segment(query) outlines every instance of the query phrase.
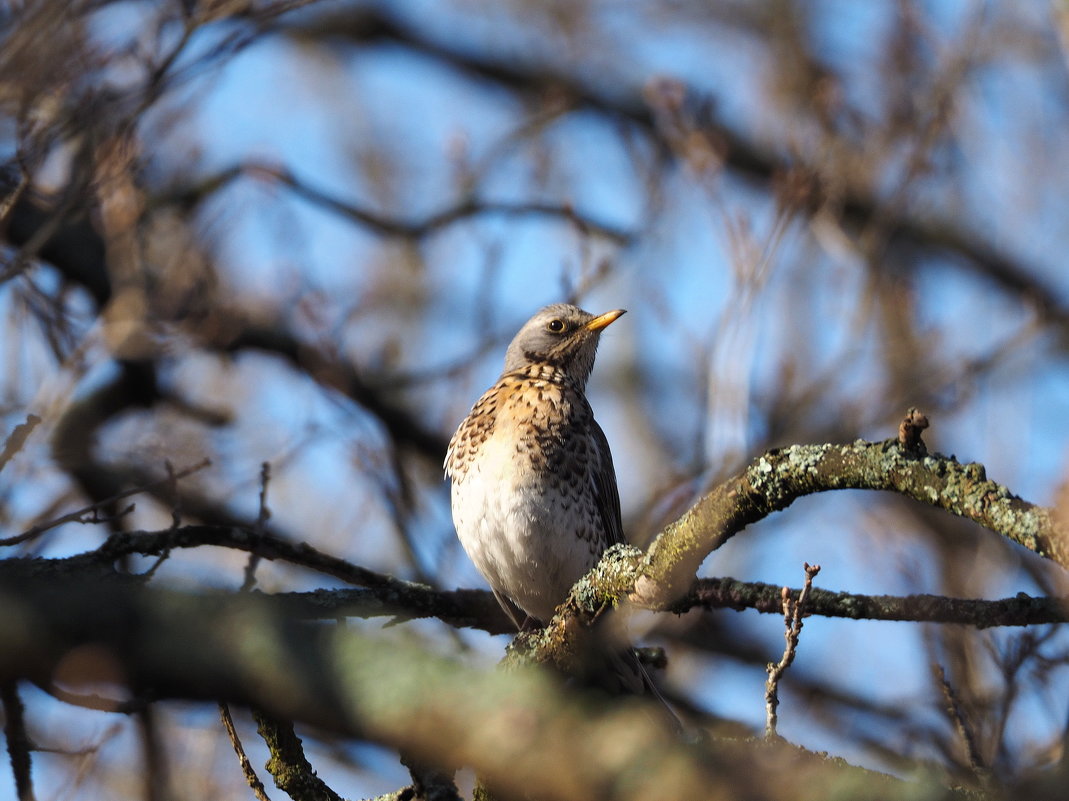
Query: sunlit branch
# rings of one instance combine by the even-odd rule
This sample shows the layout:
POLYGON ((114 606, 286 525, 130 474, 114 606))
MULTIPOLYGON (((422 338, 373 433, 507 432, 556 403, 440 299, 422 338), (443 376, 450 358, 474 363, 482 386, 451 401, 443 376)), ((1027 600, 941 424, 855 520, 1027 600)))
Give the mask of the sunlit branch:
POLYGON ((1001 485, 987 479, 984 466, 976 463, 962 464, 952 457, 925 454, 905 448, 896 440, 873 442, 859 441, 844 445, 797 445, 764 453, 741 472, 718 486, 660 534, 649 548, 644 576, 637 587, 639 598, 654 606, 670 604, 687 591, 702 560, 747 526, 785 508, 802 496, 833 490, 864 489, 894 492, 976 522, 1064 567, 1069 567, 1069 538, 1057 524, 1052 510, 1026 502, 1001 485))
POLYGON ((782 657, 777 663, 768 663, 766 670, 768 675, 765 687, 766 721, 765 730, 765 738, 777 737, 779 696, 779 684, 788 668, 793 664, 799 645, 801 632, 804 625, 803 619, 808 612, 808 601, 812 588, 812 580, 820 572, 820 566, 806 563, 804 567, 806 576, 803 588, 795 597, 787 587, 781 588, 781 600, 785 626, 785 645, 782 657))
MULTIPOLYGON (((137 531, 115 534, 98 550, 63 559, 33 561, 31 570, 60 580, 79 575, 97 575, 118 560, 130 555, 159 556, 173 550, 215 546, 248 552, 264 559, 294 565, 355 585, 358 589, 322 589, 305 592, 285 592, 264 596, 297 617, 307 619, 371 618, 388 617, 397 622, 432 617, 454 626, 479 629, 494 634, 512 633, 515 629, 488 591, 475 589, 442 590, 379 573, 299 543, 235 526, 191 525, 157 532, 137 531)), ((1017 596, 993 600, 965 599, 929 594, 902 596, 847 593, 813 587, 807 602, 807 614, 835 618, 962 624, 978 628, 1069 623, 1069 598, 1017 596)), ((749 609, 768 614, 781 614, 781 586, 724 577, 697 579, 687 593, 665 611, 681 614, 693 609, 749 609)), ((0 576, 20 575, 30 570, 32 564, 17 560, 0 566, 0 576)), ((625 558, 630 571, 641 555, 632 549, 625 558)))
MULTIPOLYGON (((807 614, 835 618, 920 622, 967 625, 979 629, 1000 626, 1025 626, 1069 622, 1069 598, 1035 597, 1022 593, 1012 597, 990 600, 952 598, 933 594, 918 594, 906 596, 856 594, 812 588, 807 603, 807 614)), ((726 577, 698 579, 691 591, 669 610, 680 614, 692 608, 750 610, 770 614, 781 612, 780 586, 759 582, 744 582, 726 577)))

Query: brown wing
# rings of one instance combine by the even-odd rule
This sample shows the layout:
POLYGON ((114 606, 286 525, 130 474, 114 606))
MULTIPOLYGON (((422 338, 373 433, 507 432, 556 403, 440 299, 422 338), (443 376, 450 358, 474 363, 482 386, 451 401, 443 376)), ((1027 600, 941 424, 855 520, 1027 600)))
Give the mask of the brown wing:
POLYGON ((599 509, 606 538, 607 546, 627 542, 624 536, 619 495, 609 443, 603 431, 591 414, 590 419, 590 430, 600 466, 594 477, 599 509))

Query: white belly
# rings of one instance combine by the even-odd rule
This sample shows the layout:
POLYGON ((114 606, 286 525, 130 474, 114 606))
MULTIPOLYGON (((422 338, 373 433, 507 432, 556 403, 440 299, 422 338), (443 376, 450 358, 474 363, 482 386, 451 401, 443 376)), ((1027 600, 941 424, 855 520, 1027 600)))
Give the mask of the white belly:
POLYGON ((561 530, 560 522, 563 508, 575 509, 575 493, 557 482, 538 481, 533 470, 518 470, 515 444, 499 430, 481 445, 479 458, 471 462, 462 480, 453 480, 451 491, 452 513, 460 541, 473 562, 495 591, 508 597, 528 614, 545 622, 550 619, 556 606, 563 601, 572 585, 592 567, 599 555, 589 539, 582 539, 573 530, 561 530))

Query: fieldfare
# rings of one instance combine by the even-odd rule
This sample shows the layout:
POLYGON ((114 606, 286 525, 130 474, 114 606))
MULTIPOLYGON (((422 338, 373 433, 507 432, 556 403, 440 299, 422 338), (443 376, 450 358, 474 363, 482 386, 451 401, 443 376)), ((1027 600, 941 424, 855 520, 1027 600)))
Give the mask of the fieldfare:
MULTIPOLYGON (((503 375, 477 402, 451 439, 444 467, 451 480, 452 517, 462 545, 518 629, 548 622, 573 585, 595 565, 609 545, 624 542, 619 495, 609 446, 584 394, 602 330, 626 312, 618 309, 595 316, 573 305, 557 304, 542 308, 524 325, 507 348, 503 375)), ((586 680, 611 692, 650 693, 664 704, 670 724, 679 732, 680 724, 631 650, 609 646, 586 667, 586 680)))
POLYGON ((478 401, 452 437, 444 466, 451 481, 452 516, 461 544, 519 629, 528 621, 546 624, 575 582, 588 572, 610 545, 624 542, 618 491, 608 442, 584 394, 602 330, 625 312, 617 309, 595 317, 573 305, 557 304, 542 308, 524 325, 507 348, 503 375, 478 401))

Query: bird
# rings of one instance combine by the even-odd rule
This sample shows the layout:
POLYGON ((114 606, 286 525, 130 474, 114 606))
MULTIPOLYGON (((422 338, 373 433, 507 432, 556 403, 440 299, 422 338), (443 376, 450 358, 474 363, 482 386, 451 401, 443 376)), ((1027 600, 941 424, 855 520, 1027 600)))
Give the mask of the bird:
MULTIPOLYGON (((547 624, 574 584, 595 566, 607 547, 625 542, 618 488, 609 443, 585 395, 602 331, 626 313, 620 308, 596 316, 572 304, 553 304, 540 309, 520 329, 506 350, 503 374, 480 398, 450 440, 445 461, 446 474, 451 480, 451 513, 461 544, 519 631, 547 624)), ((606 647, 586 655, 583 681, 614 694, 649 694, 661 702, 667 723, 678 733, 683 728, 632 649, 602 642, 606 647)))
POLYGON ((620 308, 596 316, 573 305, 560 303, 541 308, 520 329, 507 349, 502 374, 474 405, 450 441, 444 466, 451 483, 451 510, 460 543, 518 629, 546 624, 573 585, 595 565, 607 547, 624 541, 618 488, 608 440, 595 418, 585 393, 602 331, 626 312, 620 308))

